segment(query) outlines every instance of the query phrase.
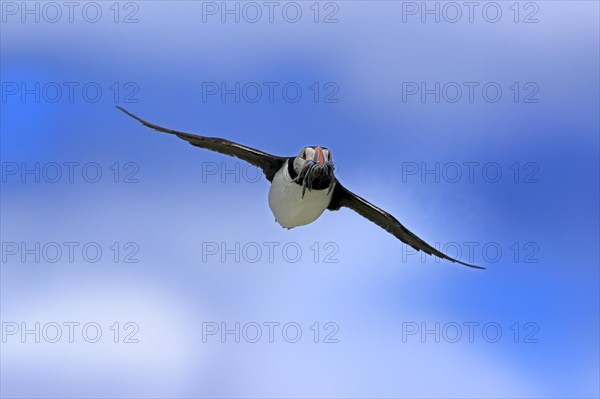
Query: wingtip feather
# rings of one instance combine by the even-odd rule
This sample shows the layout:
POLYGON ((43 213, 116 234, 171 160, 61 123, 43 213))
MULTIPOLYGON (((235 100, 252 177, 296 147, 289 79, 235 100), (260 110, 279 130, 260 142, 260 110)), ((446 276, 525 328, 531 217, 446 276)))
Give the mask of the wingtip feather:
POLYGON ((465 266, 477 269, 485 270, 487 268, 485 267, 476 265, 464 262, 457 260, 453 260, 453 261, 461 264, 465 266))

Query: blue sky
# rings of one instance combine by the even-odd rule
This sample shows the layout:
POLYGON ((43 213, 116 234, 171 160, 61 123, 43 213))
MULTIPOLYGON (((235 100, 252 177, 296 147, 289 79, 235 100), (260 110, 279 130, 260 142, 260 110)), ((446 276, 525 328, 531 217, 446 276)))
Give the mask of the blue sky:
POLYGON ((1 394, 7 397, 326 397, 598 397, 599 393, 599 164, 599 31, 597 2, 507 2, 481 3, 471 12, 462 5, 460 19, 446 3, 427 2, 439 11, 439 22, 417 2, 282 2, 271 12, 263 3, 226 3, 240 15, 224 13, 221 2, 119 2, 118 15, 112 1, 77 5, 69 22, 69 9, 30 5, 33 14, 25 13, 20 2, 2 2, 1 51, 2 262, 1 273, 1 394), (153 122, 176 129, 223 137, 279 155, 294 156, 306 144, 331 148, 339 179, 350 189, 388 211, 422 238, 455 256, 488 267, 483 272, 414 254, 395 238, 347 209, 326 214, 313 224, 288 231, 275 224, 267 203, 268 182, 234 159, 197 149, 175 138, 149 131, 114 109, 117 104, 153 122), (292 332, 281 332, 288 325, 303 332, 297 343, 292 332), (223 327, 234 330, 239 322, 239 334, 221 335, 223 327), (257 324, 262 334, 257 343, 250 342, 257 324), (269 325, 276 329, 272 342, 268 339, 269 325), (216 324, 219 332, 205 335, 216 324))

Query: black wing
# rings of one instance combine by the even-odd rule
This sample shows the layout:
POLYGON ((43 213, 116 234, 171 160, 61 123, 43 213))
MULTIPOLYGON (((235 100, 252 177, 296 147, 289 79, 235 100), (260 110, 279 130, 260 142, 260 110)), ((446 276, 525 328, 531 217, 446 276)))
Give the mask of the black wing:
POLYGON ((348 190, 337 181, 333 193, 331 202, 327 209, 334 211, 338 210, 342 207, 347 207, 381 227, 405 243, 419 251, 421 250, 430 255, 435 255, 441 258, 462 264, 466 266, 481 269, 486 268, 466 263, 448 256, 432 247, 409 230, 390 214, 372 204, 348 190))
POLYGON ((250 147, 244 146, 239 144, 222 138, 206 137, 173 130, 156 125, 146 121, 129 112, 121 107, 117 106, 117 108, 126 114, 142 123, 144 125, 158 131, 173 134, 195 146, 236 157, 262 169, 267 179, 272 182, 275 173, 280 169, 288 158, 272 155, 250 147))

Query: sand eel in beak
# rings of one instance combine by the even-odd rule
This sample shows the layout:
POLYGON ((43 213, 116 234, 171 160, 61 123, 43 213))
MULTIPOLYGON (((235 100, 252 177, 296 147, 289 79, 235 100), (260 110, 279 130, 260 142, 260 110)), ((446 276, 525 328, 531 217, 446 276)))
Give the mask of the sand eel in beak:
POLYGON ((387 231, 406 244, 419 251, 470 267, 483 269, 483 267, 466 263, 448 256, 428 244, 406 228, 393 216, 346 189, 335 177, 331 151, 325 147, 312 146, 304 147, 296 157, 282 157, 273 155, 220 138, 199 136, 162 127, 146 121, 117 106, 123 112, 151 129, 175 135, 195 146, 236 157, 262 169, 268 181, 272 183, 268 195, 269 206, 279 224, 287 229, 312 223, 326 210, 335 211, 343 207, 349 208, 387 231))

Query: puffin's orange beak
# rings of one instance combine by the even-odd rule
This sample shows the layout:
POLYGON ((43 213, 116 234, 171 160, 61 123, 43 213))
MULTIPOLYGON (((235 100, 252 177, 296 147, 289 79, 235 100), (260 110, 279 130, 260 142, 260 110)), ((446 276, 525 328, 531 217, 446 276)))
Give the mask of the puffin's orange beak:
POLYGON ((321 147, 319 145, 316 149, 315 155, 314 157, 314 161, 317 162, 322 165, 325 163, 324 158, 323 152, 321 147))

